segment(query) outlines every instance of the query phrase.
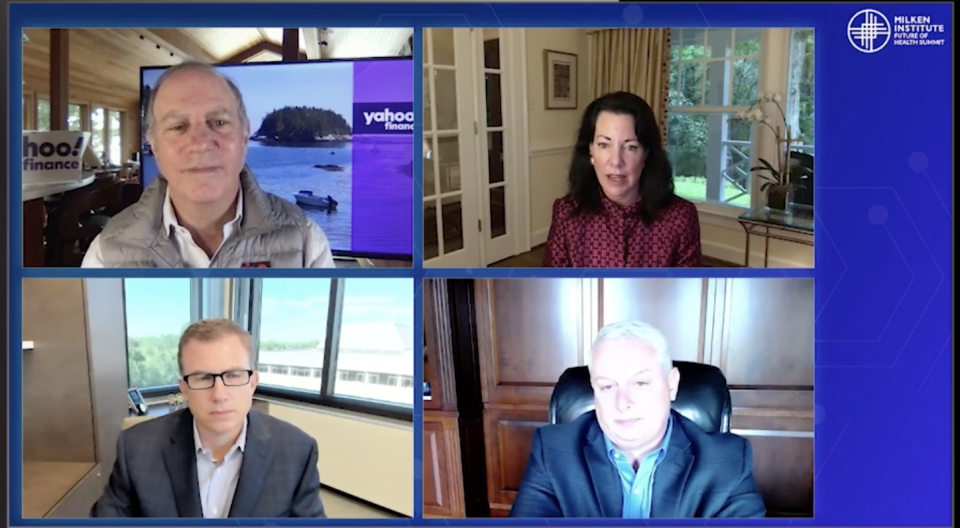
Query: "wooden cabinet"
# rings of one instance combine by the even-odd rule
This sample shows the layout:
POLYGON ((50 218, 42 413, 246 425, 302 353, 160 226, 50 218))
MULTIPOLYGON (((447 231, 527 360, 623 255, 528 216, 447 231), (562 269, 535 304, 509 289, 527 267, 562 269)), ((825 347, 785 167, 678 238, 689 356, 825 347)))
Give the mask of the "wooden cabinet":
POLYGON ((423 402, 424 413, 423 434, 423 511, 425 517, 465 517, 465 512, 459 426, 459 415, 457 407, 450 318, 445 281, 426 280, 423 285, 424 299, 424 350, 423 381, 430 386, 430 399, 423 402))
POLYGON ((424 470, 423 477, 424 517, 464 517, 463 481, 461 467, 458 420, 455 412, 431 411, 425 413, 423 428, 423 450, 424 470))

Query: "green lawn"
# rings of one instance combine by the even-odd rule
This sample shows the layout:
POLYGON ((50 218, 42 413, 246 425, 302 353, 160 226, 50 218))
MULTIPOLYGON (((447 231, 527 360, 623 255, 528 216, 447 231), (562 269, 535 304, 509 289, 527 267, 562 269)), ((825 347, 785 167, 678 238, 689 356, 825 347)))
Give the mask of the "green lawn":
MULTIPOLYGON (((674 180, 675 184, 676 194, 686 199, 693 201, 704 201, 706 198, 706 178, 701 176, 675 176, 674 180)), ((747 208, 750 208, 750 194, 745 194, 729 202, 730 205, 747 208)), ((725 196, 735 196, 741 192, 730 182, 725 182, 725 196)))

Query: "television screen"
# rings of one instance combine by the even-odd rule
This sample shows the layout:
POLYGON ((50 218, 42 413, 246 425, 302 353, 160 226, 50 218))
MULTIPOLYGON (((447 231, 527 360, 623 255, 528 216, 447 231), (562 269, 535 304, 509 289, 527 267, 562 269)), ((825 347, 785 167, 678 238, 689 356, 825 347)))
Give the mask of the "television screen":
MULTIPOLYGON (((251 131, 246 162, 263 189, 297 205, 324 230, 335 256, 412 259, 413 195, 413 87, 414 63, 410 57, 397 58, 282 63, 256 63, 218 66, 218 70, 237 85, 243 96, 251 131)), ((141 153, 141 181, 146 187, 160 172, 143 130, 141 153)), ((145 116, 152 88, 166 67, 141 68, 142 110, 145 116)))

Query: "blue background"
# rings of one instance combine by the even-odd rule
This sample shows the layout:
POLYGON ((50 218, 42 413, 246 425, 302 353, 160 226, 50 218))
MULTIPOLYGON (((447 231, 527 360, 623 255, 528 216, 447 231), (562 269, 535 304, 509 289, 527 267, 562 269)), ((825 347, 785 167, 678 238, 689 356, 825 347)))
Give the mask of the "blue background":
MULTIPOLYGON (((21 27, 299 27, 307 24, 340 27, 813 27, 816 33, 815 80, 818 166, 815 270, 669 270, 593 271, 589 276, 678 277, 771 276, 816 277, 816 369, 815 518, 806 520, 710 521, 658 521, 649 524, 666 525, 949 526, 952 520, 952 200, 952 4, 881 4, 874 6, 887 15, 927 15, 946 27, 944 47, 888 47, 869 56, 853 49, 846 36, 847 23, 863 4, 746 4, 438 5, 367 4, 175 5, 11 4, 10 71, 21 72, 21 27)), ((161 276, 348 276, 359 271, 205 270, 192 271, 22 270, 21 230, 11 230, 11 307, 20 306, 20 277, 161 276)), ((504 519, 432 520, 413 519, 396 521, 228 520, 208 524, 239 525, 593 525, 639 525, 643 521, 520 521, 504 519)), ((363 270, 365 276, 476 277, 586 276, 581 270, 423 270, 422 265, 422 206, 414 205, 416 264, 411 270, 363 270)), ((11 381, 11 483, 21 478, 21 391, 19 375, 11 381)), ((20 484, 10 486, 11 525, 130 525, 134 522, 39 520, 20 520, 20 484)), ((422 514, 421 430, 415 427, 416 515, 422 514)), ((11 351, 19 350, 20 315, 11 312, 11 351)), ((10 120, 11 152, 21 150, 20 122, 10 120)), ((12 78, 10 109, 20 109, 21 83, 12 78)), ((19 188, 19 157, 10 159, 11 190, 19 188)), ((416 141, 414 174, 421 185, 421 141, 416 141)), ((420 30, 415 32, 416 65, 422 67, 420 30)), ((151 525, 195 525, 189 520, 152 521, 151 525)), ((22 203, 13 199, 10 218, 20 220, 22 203)), ((11 372, 21 372, 20 356, 11 354, 11 372)), ((414 424, 421 421, 422 407, 414 410, 414 424)), ((418 136, 422 109, 416 106, 418 136)), ((421 325, 419 292, 416 324, 421 325)), ((417 94, 423 77, 415 75, 417 94)))

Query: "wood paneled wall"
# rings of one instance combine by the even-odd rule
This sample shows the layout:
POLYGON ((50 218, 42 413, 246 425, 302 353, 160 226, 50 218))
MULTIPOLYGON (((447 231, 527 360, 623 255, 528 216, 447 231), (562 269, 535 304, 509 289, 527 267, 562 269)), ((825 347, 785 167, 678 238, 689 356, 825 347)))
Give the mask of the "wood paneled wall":
POLYGON ((23 352, 23 460, 28 461, 61 462, 96 462, 94 419, 92 404, 84 285, 82 279, 25 279, 23 283, 23 339, 34 341, 34 350, 23 352))
MULTIPOLYGON (((665 334, 674 359, 713 364, 725 372, 733 401, 732 431, 751 440, 755 456, 755 474, 770 516, 812 516, 814 313, 812 279, 506 279, 474 281, 471 301, 474 313, 483 420, 487 494, 490 516, 507 516, 524 473, 533 431, 547 423, 547 409, 554 384, 566 368, 586 364, 593 339, 603 325, 628 319, 639 319, 657 326, 665 334)), ((460 368, 454 373, 457 381, 470 373, 460 368)), ((431 469, 425 449, 425 475, 431 469)), ((441 318, 433 317, 436 326, 442 326, 441 318)))

